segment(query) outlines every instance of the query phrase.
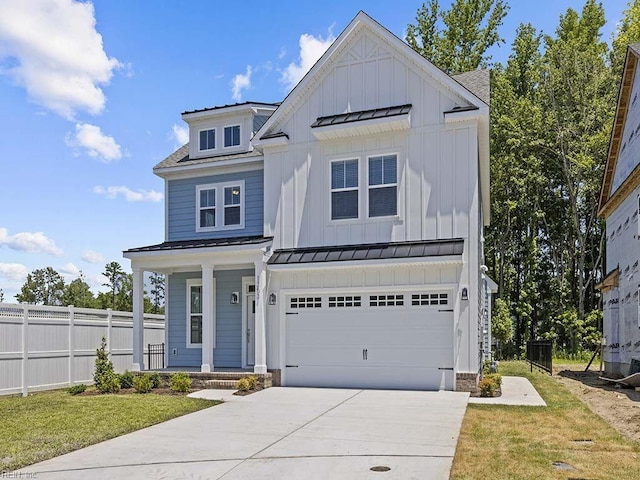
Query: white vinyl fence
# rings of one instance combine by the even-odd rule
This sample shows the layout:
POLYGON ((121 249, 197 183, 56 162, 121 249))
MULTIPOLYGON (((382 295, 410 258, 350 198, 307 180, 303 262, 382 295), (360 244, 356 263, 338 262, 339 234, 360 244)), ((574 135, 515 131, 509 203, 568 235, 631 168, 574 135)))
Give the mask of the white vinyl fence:
MULTIPOLYGON (((34 305, 0 303, 0 395, 20 393, 26 395, 28 391, 53 389, 80 383, 92 383, 96 350, 100 345, 103 335, 107 341, 107 348, 116 371, 121 372, 132 367, 133 325, 132 313, 107 310, 100 310, 70 307, 54 307, 34 305)), ((164 342, 164 315, 145 314, 144 329, 145 352, 148 344, 159 344, 164 342)))

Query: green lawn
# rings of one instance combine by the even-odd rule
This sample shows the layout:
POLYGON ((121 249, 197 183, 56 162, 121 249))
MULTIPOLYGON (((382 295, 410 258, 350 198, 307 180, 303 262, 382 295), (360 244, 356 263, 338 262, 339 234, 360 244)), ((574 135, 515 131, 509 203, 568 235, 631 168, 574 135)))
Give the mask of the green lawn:
POLYGON ((178 395, 135 394, 121 395, 70 396, 66 391, 51 391, 33 394, 27 397, 0 397, 0 471, 13 470, 105 440, 215 405, 220 403, 178 395))
POLYGON ((598 416, 555 379, 545 373, 531 372, 525 362, 500 362, 500 374, 527 377, 546 401, 549 407, 525 407, 478 405, 469 404, 463 423, 452 470, 451 479, 564 479, 570 478, 593 479, 623 479, 640 478, 640 444, 625 438, 598 416), (552 462, 563 462, 574 466, 577 470, 565 471, 553 469, 552 462), (588 444, 579 440, 592 440, 588 444))

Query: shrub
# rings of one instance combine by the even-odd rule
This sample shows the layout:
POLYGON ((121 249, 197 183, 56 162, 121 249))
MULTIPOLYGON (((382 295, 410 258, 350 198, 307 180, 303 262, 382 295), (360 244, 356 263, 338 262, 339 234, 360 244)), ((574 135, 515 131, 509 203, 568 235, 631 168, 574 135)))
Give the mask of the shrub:
POLYGON ((491 378, 485 377, 480 381, 478 386, 480 391, 480 397, 493 397, 497 388, 498 388, 497 384, 495 380, 491 378))
POLYGON ((142 374, 134 377, 133 381, 133 385, 137 393, 147 393, 151 391, 153 387, 153 383, 151 377, 146 374, 142 374))
POLYGON ((172 391, 181 392, 188 392, 191 387, 191 379, 186 372, 177 372, 171 376, 170 381, 170 387, 172 391))
POLYGON ((113 365, 108 356, 109 355, 106 351, 106 338, 102 336, 101 345, 96 351, 95 370, 93 378, 97 390, 101 393, 117 393, 120 389, 120 381, 118 375, 114 372, 113 365))
POLYGON ((72 386, 67 390, 69 394, 73 395, 77 395, 82 393, 86 391, 87 386, 84 384, 78 384, 72 386))
POLYGON ((158 372, 154 372, 149 375, 154 389, 162 386, 162 378, 158 372))
POLYGON ((120 386, 122 389, 132 388, 134 384, 134 380, 135 376, 134 373, 127 370, 125 370, 125 372, 119 375, 118 375, 120 386))
POLYGON ((255 390, 257 387, 257 376, 249 376, 247 377, 242 377, 237 383, 237 389, 241 391, 246 391, 255 390))
POLYGON ((501 375, 497 373, 492 373, 494 374, 488 374, 484 377, 487 378, 493 379, 496 384, 497 388, 500 388, 502 384, 502 375, 501 375))

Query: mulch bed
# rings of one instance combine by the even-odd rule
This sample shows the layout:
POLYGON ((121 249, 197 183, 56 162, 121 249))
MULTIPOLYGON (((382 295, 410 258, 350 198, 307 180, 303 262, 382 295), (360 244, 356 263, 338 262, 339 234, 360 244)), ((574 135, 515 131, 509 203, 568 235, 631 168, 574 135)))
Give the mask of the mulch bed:
POLYGON ((256 389, 243 391, 239 390, 233 393, 233 395, 240 396, 246 396, 257 392, 263 389, 262 387, 258 386, 256 389))
MULTIPOLYGON (((198 389, 192 389, 187 392, 177 392, 172 390, 168 387, 161 387, 153 389, 149 392, 154 394, 161 395, 184 396, 188 394, 200 390, 198 389)), ((101 393, 94 388, 87 390, 77 396, 87 396, 106 395, 101 393)), ((128 388, 126 389, 122 389, 115 395, 139 394, 134 388, 128 388)))

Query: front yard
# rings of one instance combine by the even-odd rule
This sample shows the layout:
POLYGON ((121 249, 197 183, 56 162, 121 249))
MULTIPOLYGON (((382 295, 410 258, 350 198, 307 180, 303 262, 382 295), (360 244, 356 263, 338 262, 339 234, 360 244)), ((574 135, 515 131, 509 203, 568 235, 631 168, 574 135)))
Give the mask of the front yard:
POLYGON ((121 395, 71 396, 65 391, 53 391, 33 394, 25 398, 17 397, 0 397, 0 472, 13 470, 75 450, 183 415, 215 405, 220 402, 189 398, 181 395, 136 394, 121 395))
POLYGON ((460 435, 452 470, 451 479, 569 479, 603 479, 638 478, 640 470, 640 443, 625 438, 566 389, 557 379, 535 371, 531 374, 525 362, 501 362, 500 374, 527 377, 546 401, 548 407, 519 407, 469 404, 467 410, 460 435), (573 466, 576 470, 562 470, 554 468, 553 462, 560 462, 573 466))

